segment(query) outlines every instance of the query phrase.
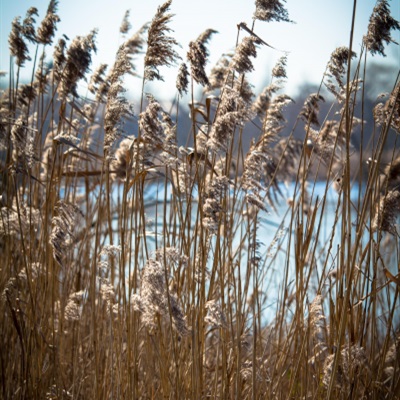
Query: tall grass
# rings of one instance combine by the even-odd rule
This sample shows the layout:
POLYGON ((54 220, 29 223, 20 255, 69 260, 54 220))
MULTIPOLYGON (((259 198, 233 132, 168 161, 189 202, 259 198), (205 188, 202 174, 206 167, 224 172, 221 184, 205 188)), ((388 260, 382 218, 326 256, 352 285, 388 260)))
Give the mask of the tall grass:
MULTIPOLYGON (((204 399, 400 399, 399 262, 400 160, 397 147, 387 149, 386 142, 400 132, 400 86, 398 77, 391 93, 379 99, 374 110, 375 126, 366 128, 363 119, 366 114, 363 83, 375 78, 367 73, 371 55, 383 53, 399 23, 391 17, 387 1, 378 1, 361 48, 356 49, 350 31, 348 47, 334 48, 318 93, 310 93, 288 137, 283 135, 286 108, 293 100, 284 93, 286 54, 271 71, 271 83, 256 97, 246 77, 253 69, 252 59, 270 46, 256 34, 258 24, 273 21, 291 22, 282 2, 257 1, 252 24, 239 23, 235 54, 224 55, 208 75, 206 69, 209 41, 215 31, 207 30, 189 44, 186 63, 181 60, 169 27, 171 0, 160 6, 152 20, 120 46, 113 66, 100 65, 89 79, 92 53, 96 50, 96 31, 69 41, 60 36, 49 64, 45 56, 53 42, 58 20, 56 0, 51 1, 44 19, 35 29, 37 10, 31 7, 23 20, 15 18, 9 38, 11 57, 8 86, 1 96, 1 212, 0 231, 1 261, 0 286, 1 340, 0 365, 1 397, 5 399, 106 399, 204 399), (161 67, 179 64, 175 109, 167 110, 147 88, 149 82, 163 80, 161 67), (135 63, 139 54, 144 55, 140 108, 137 114, 124 96, 124 76, 141 70, 135 63), (181 119, 179 102, 184 92, 190 96, 191 125, 186 144, 176 141, 181 119), (29 57, 27 41, 36 45, 31 82, 21 83, 20 72, 29 57), (373 129, 369 146, 355 146, 351 137, 356 128, 361 138, 373 129), (246 126, 256 126, 258 133, 247 150, 246 126), (331 104, 328 115, 318 115, 322 101, 331 104), (88 93, 84 96, 77 87, 87 77, 88 93), (276 226, 269 221, 277 210, 282 219, 276 226), (304 128, 303 140, 295 139, 295 132, 304 128), (128 122, 134 131, 123 130, 128 122)), ((130 29, 127 12, 120 30, 125 35, 130 29)))

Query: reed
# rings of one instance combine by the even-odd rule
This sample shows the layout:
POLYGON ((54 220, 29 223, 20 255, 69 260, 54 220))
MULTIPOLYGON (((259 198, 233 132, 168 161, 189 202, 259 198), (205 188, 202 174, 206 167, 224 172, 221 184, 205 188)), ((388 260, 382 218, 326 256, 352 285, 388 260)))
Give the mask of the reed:
POLYGON ((257 94, 247 80, 258 52, 274 50, 257 34, 257 25, 271 21, 291 22, 283 1, 256 1, 253 24, 239 23, 235 53, 224 55, 208 74, 208 44, 216 30, 208 29, 191 42, 183 61, 170 28, 172 0, 160 5, 152 21, 130 37, 129 11, 125 14, 119 32, 124 36, 113 66, 99 65, 89 77, 96 45, 96 30, 67 42, 62 36, 55 45, 58 1, 51 0, 44 20, 36 25, 38 10, 30 7, 24 20, 14 19, 9 38, 11 65, 8 88, 1 93, 0 124, 1 163, 0 276, 0 382, 0 397, 7 399, 400 399, 400 261, 398 216, 400 212, 400 161, 396 135, 400 134, 400 83, 398 74, 392 92, 379 98, 373 110, 367 110, 363 85, 373 77, 366 72, 372 56, 383 53, 400 23, 390 16, 389 2, 380 0, 374 10, 363 42, 357 50, 350 35, 349 47, 334 48, 318 91, 309 94, 293 126, 287 126, 286 113, 293 101, 284 91, 289 55, 283 55, 270 73, 270 84, 257 94), (167 109, 155 92, 149 93, 149 81, 162 81, 163 66, 177 67, 175 108, 167 109), (124 94, 126 74, 135 75, 141 98, 138 114, 124 94), (178 140, 183 117, 180 104, 185 93, 190 97, 190 121, 185 144, 178 140), (31 57, 34 61, 31 82, 20 82, 20 71, 31 57), (355 131, 362 136, 373 129, 369 145, 351 139, 355 131), (374 113, 375 126, 365 126, 364 114, 374 113), (246 133, 249 126, 257 133, 247 147, 246 133), (83 95, 77 86, 86 79, 88 91, 83 95), (28 42, 36 46, 35 56, 30 56, 28 42), (53 63, 47 63, 49 51, 53 51, 53 63))

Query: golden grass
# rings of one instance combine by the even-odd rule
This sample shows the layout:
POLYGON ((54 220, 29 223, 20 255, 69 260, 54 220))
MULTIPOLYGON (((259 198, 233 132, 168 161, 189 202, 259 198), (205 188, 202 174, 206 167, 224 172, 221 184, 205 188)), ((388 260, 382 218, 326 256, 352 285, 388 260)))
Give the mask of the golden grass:
MULTIPOLYGON (((245 76, 253 70, 252 59, 266 47, 257 34, 257 24, 272 20, 291 22, 282 2, 257 1, 253 26, 239 24, 236 54, 223 56, 210 74, 206 74, 207 43, 214 31, 209 29, 189 44, 188 63, 181 64, 177 83, 176 110, 171 115, 146 88, 147 81, 162 79, 159 66, 176 64, 179 57, 169 28, 171 0, 160 6, 153 20, 122 45, 107 75, 105 65, 98 68, 89 81, 90 97, 78 95, 77 85, 88 74, 95 45, 96 31, 68 42, 61 38, 55 48, 51 66, 36 55, 53 42, 57 21, 57 1, 52 0, 43 22, 35 29, 37 10, 30 8, 24 21, 15 19, 9 41, 13 63, 7 89, 2 93, 0 115, 1 153, 0 300, 0 398, 9 399, 400 399, 399 237, 397 220, 400 209, 399 160, 396 146, 388 150, 387 141, 400 132, 400 85, 398 79, 392 93, 378 102, 374 110, 375 124, 369 146, 354 147, 350 139, 355 129, 366 135, 363 115, 356 115, 356 103, 365 115, 363 82, 373 78, 367 74, 367 54, 384 53, 384 42, 391 42, 390 32, 400 26, 390 15, 387 1, 380 1, 371 18, 369 30, 357 56, 352 45, 334 50, 319 92, 309 95, 288 137, 281 134, 286 126, 285 109, 293 100, 283 93, 287 58, 283 56, 271 73, 272 83, 256 98, 245 76), (134 56, 145 51, 140 111, 136 117, 124 93, 123 75, 136 72, 134 56), (194 148, 176 142, 181 119, 179 101, 184 92, 190 94, 191 129, 186 133, 194 148), (37 44, 32 82, 21 84, 19 74, 29 56, 26 41, 37 44), (250 124, 258 131, 247 152, 244 131, 250 124), (319 104, 329 102, 332 112, 320 116, 319 104), (195 99, 196 85, 205 86, 201 99, 195 99), (303 140, 295 139, 293 134, 304 126, 303 140), (277 208, 282 219, 277 223, 270 222, 277 208), (132 125, 135 133, 123 131, 124 121, 132 125), (384 168, 383 154, 390 154, 390 160, 384 168)), ((130 31, 127 12, 120 31, 130 31)))

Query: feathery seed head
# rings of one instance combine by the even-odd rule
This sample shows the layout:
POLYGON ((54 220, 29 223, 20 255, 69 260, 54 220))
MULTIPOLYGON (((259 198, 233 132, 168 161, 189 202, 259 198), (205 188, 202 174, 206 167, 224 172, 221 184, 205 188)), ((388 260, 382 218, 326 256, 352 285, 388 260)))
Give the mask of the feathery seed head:
POLYGON ((249 117, 249 110, 237 90, 225 87, 219 106, 218 113, 212 126, 209 135, 208 146, 214 151, 218 151, 219 149, 226 150, 232 137, 235 127, 242 124, 245 119, 249 117))
POLYGON ((61 98, 65 99, 70 94, 76 97, 78 96, 77 91, 77 83, 80 79, 84 78, 89 69, 92 59, 92 51, 96 52, 95 39, 98 30, 93 30, 86 37, 77 36, 72 42, 67 51, 66 61, 61 76, 61 80, 58 91, 61 98))
POLYGON ((263 90, 259 96, 257 97, 252 106, 252 110, 259 118, 263 119, 265 115, 268 110, 271 100, 271 94, 269 86, 268 86, 263 89, 263 90))
POLYGON ((208 85, 208 79, 204 68, 205 68, 207 53, 206 47, 199 41, 191 41, 189 44, 189 51, 187 54, 187 58, 190 63, 191 67, 191 75, 194 80, 198 83, 204 86, 208 85))
POLYGON ((129 58, 129 48, 124 44, 118 49, 116 60, 108 76, 108 77, 100 87, 96 97, 99 98, 104 97, 107 92, 107 99, 105 113, 105 126, 104 149, 107 151, 113 144, 119 135, 119 130, 121 126, 123 118, 132 114, 132 107, 127 100, 121 95, 126 91, 122 85, 122 78, 124 74, 129 72, 132 67, 129 58))
POLYGON ((13 162, 17 165, 26 165, 31 168, 37 158, 35 153, 34 138, 34 131, 28 128, 26 121, 25 122, 21 116, 15 122, 11 130, 11 140, 13 145, 12 158, 13 162))
POLYGON ((54 36, 57 29, 56 25, 60 20, 59 16, 56 14, 58 5, 58 0, 50 0, 46 15, 42 22, 37 31, 37 41, 42 44, 47 45, 51 44, 54 36))
POLYGON ((62 38, 60 38, 57 44, 54 48, 53 57, 53 66, 54 72, 58 80, 61 76, 62 71, 64 64, 65 66, 66 58, 65 53, 66 45, 66 41, 62 38))
POLYGON ((318 120, 319 102, 320 101, 325 101, 325 99, 320 95, 316 93, 312 93, 314 94, 309 95, 305 101, 302 110, 300 111, 300 115, 304 121, 308 124, 310 124, 314 125, 318 127, 320 125, 318 120))
POLYGON ((170 313, 172 318, 173 328, 177 331, 179 335, 183 336, 189 333, 187 326, 185 317, 176 297, 168 291, 165 276, 165 267, 162 262, 154 259, 148 259, 144 268, 141 284, 141 292, 132 299, 134 308, 142 313, 142 320, 145 326, 151 330, 155 329, 155 319, 156 315, 166 316, 170 313))
POLYGON ((36 43, 37 42, 35 30, 34 26, 33 26, 36 21, 33 16, 35 15, 38 16, 38 11, 36 7, 30 7, 27 12, 24 21, 23 19, 22 30, 23 36, 32 43, 36 43))
POLYGON ((231 68, 240 74, 244 74, 244 73, 253 71, 254 67, 249 57, 257 57, 256 45, 254 44, 258 43, 258 39, 253 36, 246 36, 242 41, 237 47, 234 55, 231 61, 230 66, 231 68))
POLYGON ((28 49, 26 44, 23 38, 23 28, 20 22, 20 17, 16 17, 12 22, 12 26, 10 34, 8 39, 9 47, 11 55, 15 57, 16 63, 20 68, 24 65, 25 61, 29 61, 31 59, 28 54, 28 49))
MULTIPOLYGON (((362 372, 368 371, 369 365, 365 352, 365 349, 357 345, 350 346, 344 346, 340 352, 339 357, 339 364, 335 374, 335 379, 334 386, 341 391, 347 391, 348 385, 352 383, 350 379, 356 379, 351 372, 357 370, 358 370, 357 377, 362 372)), ((333 373, 335 354, 327 356, 324 363, 323 372, 324 376, 323 377, 322 382, 325 387, 329 386, 333 373)))
POLYGON ((60 266, 64 266, 64 259, 66 252, 72 245, 73 231, 77 224, 78 216, 82 214, 79 209, 74 205, 60 200, 55 208, 57 215, 52 218, 52 230, 49 241, 51 246, 53 249, 53 255, 55 259, 60 266))
POLYGON ((287 56, 285 55, 278 60, 272 71, 272 76, 279 79, 280 78, 287 78, 286 71, 287 60, 287 56))
POLYGON ((298 171, 299 161, 304 148, 303 141, 292 137, 290 138, 283 138, 278 141, 274 148, 273 152, 277 157, 279 164, 279 169, 282 173, 282 178, 288 181, 297 174, 298 171))
POLYGON ((119 50, 117 54, 117 59, 113 69, 119 69, 118 62, 122 62, 126 65, 122 69, 123 73, 129 73, 136 76, 135 68, 134 59, 136 55, 141 53, 146 41, 144 37, 145 32, 148 30, 148 24, 146 23, 134 34, 123 43, 119 50), (125 54, 118 54, 122 52, 125 54))
POLYGON ((376 214, 372 222, 371 227, 373 231, 381 231, 388 232, 398 237, 398 232, 396 227, 396 223, 397 217, 400 212, 400 190, 391 190, 385 195, 381 195, 379 203, 377 206, 376 214))
POLYGON ((105 151, 109 150, 115 141, 119 137, 123 118, 132 114, 132 105, 121 95, 125 90, 118 80, 109 87, 104 119, 105 128, 104 147, 105 151))
POLYGON ((100 256, 103 256, 114 257, 120 254, 122 249, 121 246, 117 245, 105 245, 102 249, 100 253, 100 256))
POLYGON ((105 76, 106 70, 108 66, 107 64, 100 64, 96 69, 92 75, 89 82, 88 89, 92 94, 96 94, 96 99, 100 100, 104 97, 104 93, 100 93, 100 89, 101 87, 102 89, 105 84, 105 76))
POLYGON ((169 114, 165 112, 162 112, 162 125, 164 132, 165 137, 164 142, 163 148, 164 150, 161 154, 161 158, 165 163, 165 165, 175 167, 179 163, 177 153, 178 151, 176 133, 176 126, 173 122, 169 114))
POLYGON ((128 52, 132 57, 132 55, 140 53, 144 46, 146 42, 144 35, 148 29, 149 28, 148 23, 145 23, 139 30, 128 39, 124 43, 127 48, 128 48, 128 52))
POLYGON ((288 95, 282 94, 277 96, 271 101, 266 117, 264 121, 264 128, 266 133, 270 136, 275 136, 284 128, 284 124, 286 120, 283 114, 284 107, 294 101, 288 95))
POLYGON ((132 157, 131 153, 131 149, 133 141, 129 138, 125 138, 125 139, 121 141, 115 153, 114 157, 111 162, 111 168, 115 178, 125 182, 128 172, 128 168, 131 168, 131 161, 132 157))
POLYGON ((400 23, 390 15, 389 5, 387 0, 380 0, 373 10, 373 12, 370 18, 368 28, 368 32, 366 36, 364 36, 364 42, 368 50, 373 54, 379 54, 383 56, 386 56, 383 42, 390 43, 397 43, 391 38, 391 30, 400 30, 400 23))
POLYGON ((323 300, 321 295, 317 295, 313 301, 310 305, 309 310, 309 326, 311 330, 313 341, 314 339, 314 346, 327 347, 325 335, 325 329, 326 321, 323 312, 322 302, 323 300))
MULTIPOLYGON (((284 6, 282 2, 278 0, 255 0, 256 10, 253 16, 254 19, 268 22, 272 21, 276 21, 293 22, 289 18, 288 13, 284 6)), ((287 0, 283 0, 284 3, 287 0)))
POLYGON ((142 137, 150 147, 151 150, 161 149, 163 144, 163 137, 164 133, 162 125, 158 117, 158 113, 162 110, 160 105, 154 98, 150 96, 149 99, 150 101, 145 111, 139 115, 139 128, 141 132, 142 137))
POLYGON ((21 85, 18 89, 18 102, 23 106, 27 106, 29 102, 31 102, 35 99, 37 94, 34 82, 33 84, 27 84, 21 85))
MULTIPOLYGON (((44 51, 43 52, 41 58, 40 56, 38 67, 35 73, 35 80, 34 84, 36 88, 38 93, 46 93, 46 87, 49 80, 51 76, 51 70, 52 66, 51 63, 46 63, 45 60, 46 55, 44 51)), ((56 75, 53 71, 53 75, 56 76, 56 75)), ((54 64, 53 67, 54 69, 54 64)))
POLYGON ((196 40, 189 43, 189 52, 187 53, 187 57, 190 63, 191 67, 191 75, 194 80, 198 83, 204 86, 208 85, 209 83, 207 76, 205 72, 205 67, 207 60, 209 54, 206 45, 209 40, 214 33, 218 32, 212 29, 208 29, 202 33, 196 40))
POLYGON ((342 76, 344 75, 347 64, 349 57, 352 58, 356 57, 356 53, 352 51, 350 52, 348 48, 343 46, 337 48, 332 52, 330 60, 327 67, 333 77, 334 76, 336 80, 340 87, 344 87, 343 86, 342 76))
POLYGON ((172 37, 165 34, 172 30, 167 26, 173 15, 167 13, 171 4, 172 0, 168 0, 163 5, 159 7, 155 16, 152 21, 148 31, 147 49, 144 62, 145 66, 144 77, 147 81, 158 80, 164 80, 158 71, 158 67, 163 66, 170 66, 176 62, 180 58, 177 52, 173 48, 173 46, 178 45, 177 41, 172 37))
POLYGON ((207 314, 205 317, 205 322, 210 325, 214 327, 225 328, 229 327, 228 326, 226 319, 226 317, 222 309, 220 304, 215 300, 209 300, 205 305, 206 311, 207 309, 207 314))
POLYGON ((208 189, 207 197, 203 205, 203 213, 204 217, 202 222, 204 227, 208 230, 211 235, 217 233, 219 225, 219 217, 222 210, 221 202, 224 195, 224 192, 228 185, 229 179, 225 176, 214 176, 208 189))
POLYGON ((156 260, 157 260, 163 263, 165 259, 170 268, 171 264, 180 265, 184 267, 186 267, 188 263, 188 257, 181 252, 178 248, 174 247, 164 247, 157 250, 156 249, 155 256, 156 260))
MULTIPOLYGON (((342 130, 338 130, 340 125, 337 121, 331 120, 327 120, 319 132, 309 128, 309 135, 314 152, 320 156, 322 161, 325 163, 329 162, 331 160, 332 156, 339 160, 340 158, 339 154, 340 147, 344 145, 345 137, 342 130)), ((304 129, 308 129, 307 125, 304 129)))
POLYGON ((82 308, 81 305, 84 295, 84 291, 80 291, 71 294, 68 299, 64 312, 65 319, 69 321, 79 321, 81 317, 82 308))
POLYGON ((222 89, 226 83, 226 78, 230 71, 229 67, 233 54, 223 54, 220 58, 216 64, 211 70, 209 78, 209 84, 206 89, 208 92, 214 90, 218 89, 222 89))
POLYGON ((251 111, 252 113, 251 107, 253 100, 253 99, 255 95, 253 90, 254 86, 249 83, 248 79, 244 76, 241 77, 244 79, 236 78, 235 79, 233 87, 238 93, 241 99, 244 107, 248 108, 248 117, 251 118, 251 111))
POLYGON ((390 122, 390 126, 398 133, 400 133, 400 81, 389 96, 385 103, 379 103, 374 107, 373 112, 375 122, 380 125, 386 124, 390 122))
POLYGON ((235 127, 242 122, 242 114, 237 111, 229 111, 222 115, 218 116, 215 122, 212 126, 209 137, 208 145, 212 150, 216 152, 219 150, 227 150, 228 146, 233 134, 235 127))
POLYGON ((131 23, 129 22, 130 10, 127 10, 124 15, 120 28, 120 33, 123 34, 127 34, 132 27, 131 23))
MULTIPOLYGON (((398 331, 395 337, 392 344, 388 350, 387 351, 385 358, 385 363, 386 365, 391 364, 395 365, 395 363, 399 360, 400 356, 400 334, 398 331)), ((388 367, 386 368, 391 368, 391 373, 386 374, 388 375, 393 375, 394 369, 393 367, 388 367)))
POLYGON ((188 89, 189 80, 188 79, 189 73, 187 67, 185 63, 182 63, 180 66, 176 82, 176 87, 181 97, 182 95, 183 97, 183 93, 187 93, 188 89))
POLYGON ((115 62, 109 74, 108 79, 109 83, 112 84, 120 80, 125 74, 130 72, 132 68, 132 65, 130 61, 130 55, 129 57, 130 52, 129 47, 124 42, 118 49, 115 62))
POLYGON ((17 236, 28 227, 24 219, 21 220, 22 224, 20 224, 19 215, 17 212, 10 208, 6 207, 1 207, 0 212, 0 236, 17 236))
POLYGON ((382 190, 399 190, 400 188, 400 157, 395 158, 391 163, 386 166, 383 172, 382 177, 382 181, 381 186, 382 190))

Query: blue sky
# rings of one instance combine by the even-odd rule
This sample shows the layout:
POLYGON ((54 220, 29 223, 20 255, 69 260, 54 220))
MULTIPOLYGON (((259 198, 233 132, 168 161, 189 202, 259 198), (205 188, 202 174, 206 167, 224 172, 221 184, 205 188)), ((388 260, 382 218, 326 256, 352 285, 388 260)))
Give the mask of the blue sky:
MULTIPOLYGON (((302 82, 319 84, 332 51, 339 46, 349 46, 349 40, 353 3, 349 0, 288 0, 286 4, 290 18, 297 23, 291 24, 283 22, 275 23, 256 22, 255 30, 260 37, 275 47, 290 52, 288 59, 286 92, 294 96, 302 82)), ((97 37, 98 53, 93 57, 92 70, 101 63, 112 64, 116 51, 123 40, 119 32, 120 25, 126 10, 130 9, 130 21, 133 27, 131 33, 135 31, 145 22, 151 20, 162 0, 60 0, 58 13, 61 18, 56 37, 60 37, 64 33, 71 39, 77 35, 87 35, 93 27, 100 29, 97 37)), ((173 0, 170 11, 175 15, 170 26, 175 31, 171 33, 181 45, 178 51, 184 60, 189 42, 194 39, 207 28, 212 28, 220 32, 212 37, 209 46, 210 54, 208 70, 213 66, 222 53, 232 50, 235 45, 237 33, 237 24, 241 22, 251 25, 254 8, 254 0, 173 0)), ((0 0, 0 70, 9 71, 9 51, 7 42, 12 19, 19 15, 23 18, 27 9, 33 5, 39 9, 38 23, 44 17, 49 0, 0 0)), ((258 92, 269 82, 271 69, 283 53, 264 47, 259 49, 257 59, 254 60, 255 70, 249 77, 258 92)), ((354 50, 358 52, 363 36, 366 32, 370 15, 375 4, 375 0, 362 0, 357 3, 356 21, 354 39, 354 50)), ((149 87, 149 91, 156 89, 158 97, 170 97, 174 92, 177 69, 162 70, 165 81, 149 87)), ((400 46, 390 45, 387 49, 387 57, 374 56, 375 61, 387 63, 400 66, 400 46)), ((393 17, 400 21, 400 1, 390 1, 391 9, 393 17)), ((135 89, 140 90, 140 86, 133 82, 127 82, 133 97, 135 89)), ((27 63, 25 77, 29 77, 32 71, 27 63)), ((395 35, 395 41, 400 42, 400 36, 398 31, 395 35)), ((142 60, 137 71, 142 72, 142 60)), ((47 50, 49 59, 52 51, 47 50)))

